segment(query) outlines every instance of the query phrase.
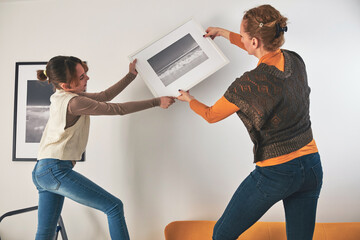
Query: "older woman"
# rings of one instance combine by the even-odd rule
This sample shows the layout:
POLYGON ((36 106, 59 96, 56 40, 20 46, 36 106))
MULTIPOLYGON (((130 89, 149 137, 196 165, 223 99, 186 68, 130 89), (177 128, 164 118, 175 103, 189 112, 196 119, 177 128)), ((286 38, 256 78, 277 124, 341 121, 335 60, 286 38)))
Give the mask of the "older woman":
POLYGON ((277 202, 282 200, 285 208, 287 240, 311 240, 314 232, 317 203, 322 184, 322 168, 319 154, 312 133, 309 111, 309 99, 310 89, 308 85, 305 64, 302 58, 296 53, 288 50, 280 49, 284 42, 284 34, 287 30, 287 18, 283 17, 278 10, 269 5, 263 5, 249 10, 244 14, 241 24, 239 35, 224 29, 209 26, 204 36, 213 38, 220 36, 227 38, 233 43, 259 59, 258 65, 238 78, 230 85, 225 93, 213 106, 209 107, 200 102, 187 92, 180 90, 179 100, 189 102, 190 108, 196 113, 211 123, 219 121, 236 112, 245 125, 254 145, 254 160, 256 167, 237 189, 221 218, 216 223, 213 234, 213 240, 225 240, 236 239, 247 229, 263 216, 266 211, 277 202))

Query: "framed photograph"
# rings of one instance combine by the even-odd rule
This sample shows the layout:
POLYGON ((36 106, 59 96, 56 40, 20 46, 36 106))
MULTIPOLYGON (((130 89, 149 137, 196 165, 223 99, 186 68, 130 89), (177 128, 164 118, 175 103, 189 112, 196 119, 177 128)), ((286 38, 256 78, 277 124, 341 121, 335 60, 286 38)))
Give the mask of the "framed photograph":
MULTIPOLYGON (((16 62, 15 83, 14 106, 13 146, 13 161, 37 161, 37 154, 41 137, 49 117, 50 103, 50 97, 54 92, 53 85, 48 83, 37 80, 37 75, 36 71, 40 69, 45 69, 47 62, 16 62)), ((82 160, 84 160, 85 154, 83 154, 82 160)))
POLYGON ((227 58, 210 38, 204 38, 205 30, 193 19, 191 19, 164 36, 129 56, 130 61, 137 59, 136 69, 147 85, 154 96, 158 97, 163 96, 179 96, 178 89, 188 90, 224 66, 230 61, 227 58))

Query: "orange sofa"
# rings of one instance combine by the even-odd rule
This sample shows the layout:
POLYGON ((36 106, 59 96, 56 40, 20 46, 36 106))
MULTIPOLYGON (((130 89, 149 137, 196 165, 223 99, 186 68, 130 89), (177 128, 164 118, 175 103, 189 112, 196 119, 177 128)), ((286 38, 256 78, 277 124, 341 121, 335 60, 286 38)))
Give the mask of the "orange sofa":
MULTIPOLYGON (((165 229, 165 240, 211 240, 214 224, 215 226, 215 221, 175 221, 167 225, 165 229)), ((343 222, 341 223, 316 223, 313 240, 360 240, 360 222, 343 222)), ((281 222, 257 222, 240 236, 237 240, 286 240, 286 236, 285 223, 281 222)))

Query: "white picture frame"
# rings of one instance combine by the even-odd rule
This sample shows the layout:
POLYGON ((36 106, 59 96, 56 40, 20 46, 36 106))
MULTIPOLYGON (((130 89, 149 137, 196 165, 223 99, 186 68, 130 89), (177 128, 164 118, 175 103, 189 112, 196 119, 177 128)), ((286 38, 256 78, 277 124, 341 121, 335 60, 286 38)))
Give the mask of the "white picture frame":
POLYGON ((214 41, 209 38, 204 38, 205 30, 194 19, 190 19, 167 34, 137 51, 129 56, 130 62, 137 58, 136 69, 152 93, 155 97, 166 96, 179 96, 179 89, 187 91, 200 82, 229 63, 228 59, 217 46, 214 41))

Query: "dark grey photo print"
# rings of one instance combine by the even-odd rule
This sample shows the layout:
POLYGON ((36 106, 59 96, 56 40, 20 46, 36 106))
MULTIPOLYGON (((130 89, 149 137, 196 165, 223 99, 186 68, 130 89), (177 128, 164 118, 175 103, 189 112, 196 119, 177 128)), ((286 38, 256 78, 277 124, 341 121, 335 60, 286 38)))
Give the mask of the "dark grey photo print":
POLYGON ((165 86, 167 86, 208 59, 208 57, 189 33, 149 59, 147 60, 150 65, 165 86))
POLYGON ((27 80, 27 94, 26 117, 26 133, 25 142, 30 143, 39 143, 43 132, 49 117, 50 103, 50 97, 54 92, 53 85, 46 82, 41 82, 37 80, 27 80))

